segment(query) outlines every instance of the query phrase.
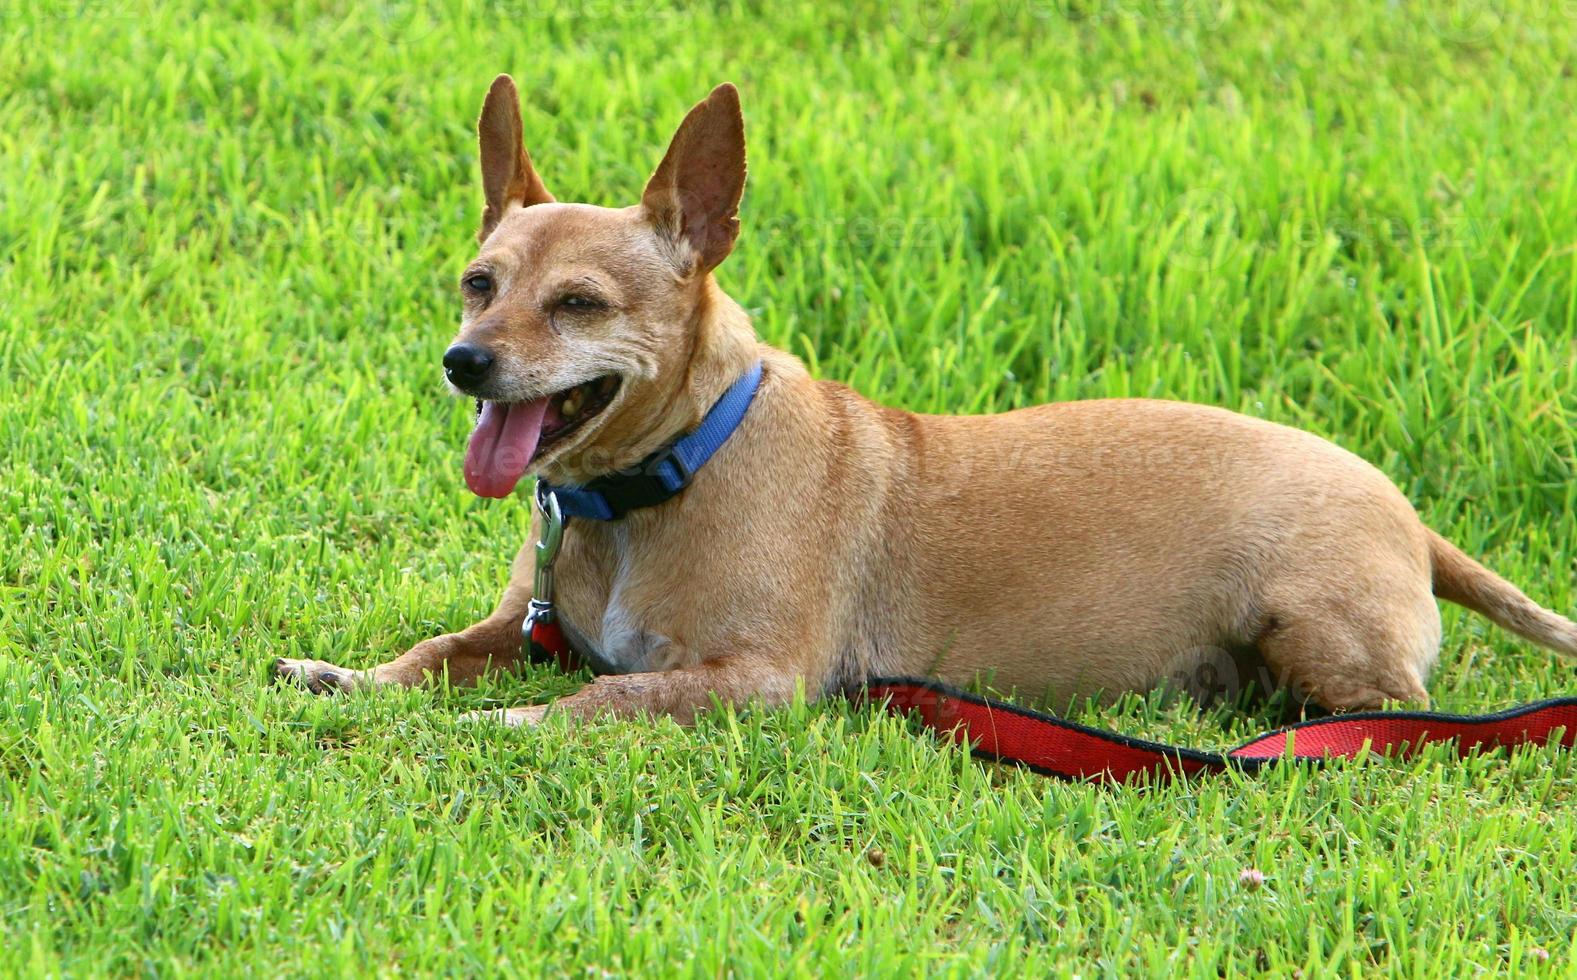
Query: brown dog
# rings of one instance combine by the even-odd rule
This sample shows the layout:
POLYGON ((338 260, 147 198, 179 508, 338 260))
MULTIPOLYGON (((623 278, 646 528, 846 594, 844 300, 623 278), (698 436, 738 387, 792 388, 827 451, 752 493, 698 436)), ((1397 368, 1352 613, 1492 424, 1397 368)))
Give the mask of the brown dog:
MULTIPOLYGON (((524 151, 516 87, 502 75, 490 89, 478 124, 485 206, 478 257, 463 274, 464 319, 444 362, 455 385, 484 403, 464 468, 469 485, 482 496, 505 497, 528 471, 568 488, 634 466, 697 426, 732 383, 762 361, 762 382, 741 424, 678 496, 611 521, 577 520, 568 527, 557 572, 560 618, 572 643, 617 670, 554 705, 573 714, 663 712, 685 722, 716 699, 783 703, 801 686, 810 698, 877 675, 927 676, 1060 698, 1146 689, 1222 658, 1259 657, 1274 679, 1335 710, 1374 707, 1387 700, 1420 701, 1442 637, 1436 596, 1470 607, 1518 634, 1568 654, 1577 653, 1577 625, 1541 607, 1423 525, 1404 496, 1376 468, 1313 435, 1217 409, 1164 401, 1118 400, 1055 404, 986 417, 919 416, 877 406, 837 383, 813 381, 797 358, 759 344, 746 315, 710 275, 732 250, 745 174, 745 147, 737 91, 724 84, 688 113, 637 206, 618 210, 554 202, 524 151)), ((529 544, 495 613, 469 629, 422 642, 396 660, 359 673, 316 661, 279 661, 277 671, 318 691, 419 682, 444 673, 456 684, 519 661, 533 570, 529 544)), ((500 712, 511 723, 538 721, 547 705, 500 712)))

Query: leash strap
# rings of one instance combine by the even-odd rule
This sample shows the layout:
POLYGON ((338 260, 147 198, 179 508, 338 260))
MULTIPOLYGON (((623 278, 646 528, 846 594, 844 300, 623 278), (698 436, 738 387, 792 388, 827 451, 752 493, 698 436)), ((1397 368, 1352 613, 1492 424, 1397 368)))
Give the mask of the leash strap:
POLYGON ((763 363, 758 361, 737 380, 711 408, 698 428, 642 461, 633 473, 621 473, 600 477, 581 487, 551 486, 539 481, 538 494, 550 493, 556 496, 565 516, 607 521, 619 519, 630 511, 659 504, 677 495, 687 487, 696 473, 721 447, 738 427, 753 401, 762 377, 763 363))
POLYGON ((581 664, 563 634, 562 629, 556 618, 528 621, 526 632, 527 653, 530 661, 537 664, 554 663, 566 673, 572 673, 579 669, 581 664))
POLYGON ((1126 736, 1078 724, 925 680, 881 679, 867 683, 855 696, 884 706, 893 713, 915 717, 925 727, 968 747, 978 758, 1020 764, 1040 774, 1071 780, 1121 783, 1220 772, 1230 768, 1253 773, 1268 764, 1287 759, 1319 763, 1371 753, 1405 758, 1426 744, 1454 742, 1460 755, 1500 747, 1555 744, 1570 748, 1577 744, 1577 697, 1548 700, 1487 715, 1456 715, 1427 712, 1364 712, 1315 719, 1263 734, 1226 753, 1205 752, 1126 736))
MULTIPOLYGON (((1362 712, 1309 720, 1263 734, 1225 753, 1207 752, 1126 736, 969 693, 933 681, 897 678, 875 680, 851 691, 851 697, 915 719, 925 728, 968 747, 978 758, 1020 765, 1040 774, 1072 781, 1120 783, 1161 781, 1234 769, 1253 774, 1268 764, 1291 760, 1318 764, 1372 753, 1403 758, 1430 744, 1454 743, 1460 757, 1488 749, 1554 744, 1569 748, 1577 744, 1577 697, 1547 700, 1485 715, 1458 715, 1428 712, 1362 712)), ((533 663, 556 663, 568 672, 583 665, 569 645, 555 619, 528 624, 529 650, 533 663)))

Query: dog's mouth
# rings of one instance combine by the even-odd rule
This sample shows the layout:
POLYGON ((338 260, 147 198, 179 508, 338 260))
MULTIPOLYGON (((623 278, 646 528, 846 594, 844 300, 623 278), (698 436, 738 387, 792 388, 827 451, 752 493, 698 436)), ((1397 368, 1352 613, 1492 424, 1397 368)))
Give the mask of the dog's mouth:
POLYGON ((529 401, 510 402, 478 400, 477 422, 468 445, 464 467, 465 480, 472 491, 482 497, 499 498, 508 496, 534 462, 606 409, 620 388, 618 375, 606 375, 547 396, 529 401))

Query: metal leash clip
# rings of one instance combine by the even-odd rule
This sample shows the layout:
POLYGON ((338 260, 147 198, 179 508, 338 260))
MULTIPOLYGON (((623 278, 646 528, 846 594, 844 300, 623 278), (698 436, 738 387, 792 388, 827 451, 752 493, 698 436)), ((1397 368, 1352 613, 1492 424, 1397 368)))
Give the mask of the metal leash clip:
POLYGON ((537 663, 556 662, 566 671, 578 668, 578 659, 570 649, 558 624, 553 602, 553 568, 562 544, 565 521, 557 495, 539 483, 534 497, 543 519, 541 534, 535 548, 535 572, 532 597, 521 629, 528 658, 537 663))

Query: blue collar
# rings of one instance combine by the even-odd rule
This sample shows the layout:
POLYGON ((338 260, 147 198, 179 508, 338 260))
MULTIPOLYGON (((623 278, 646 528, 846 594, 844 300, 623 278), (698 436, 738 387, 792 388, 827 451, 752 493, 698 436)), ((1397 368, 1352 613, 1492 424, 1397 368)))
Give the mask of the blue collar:
POLYGON ((552 485, 539 479, 536 490, 539 501, 549 492, 557 497, 563 515, 599 520, 617 520, 629 512, 661 503, 677 495, 687 487, 696 473, 732 435, 745 416, 758 390, 764 365, 759 360, 729 388, 710 410, 698 428, 644 459, 632 469, 600 477, 580 487, 552 485))

